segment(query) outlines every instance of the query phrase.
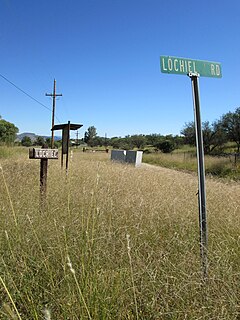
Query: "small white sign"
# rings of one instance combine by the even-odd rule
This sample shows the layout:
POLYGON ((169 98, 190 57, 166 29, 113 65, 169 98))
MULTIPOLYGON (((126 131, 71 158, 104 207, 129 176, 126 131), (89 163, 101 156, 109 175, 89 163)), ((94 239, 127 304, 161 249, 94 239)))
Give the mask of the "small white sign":
POLYGON ((58 149, 46 149, 34 148, 29 150, 29 158, 32 159, 58 159, 58 149))

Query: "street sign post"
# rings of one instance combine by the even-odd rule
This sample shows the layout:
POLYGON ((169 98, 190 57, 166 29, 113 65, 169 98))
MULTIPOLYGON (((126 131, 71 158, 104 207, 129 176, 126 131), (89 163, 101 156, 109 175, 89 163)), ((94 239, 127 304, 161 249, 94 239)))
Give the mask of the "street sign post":
POLYGON ((31 148, 33 149, 29 149, 29 158, 32 159, 58 159, 58 149, 53 149, 35 148, 31 148))
POLYGON ((161 68, 161 72, 164 73, 174 74, 187 75, 190 73, 197 74, 199 74, 199 76, 210 77, 221 78, 222 76, 221 64, 217 62, 204 61, 200 60, 196 60, 184 58, 175 57, 171 56, 161 56, 160 58, 161 68))
POLYGON ((168 56, 161 56, 160 59, 162 73, 188 75, 191 79, 195 121, 196 141, 197 150, 198 168, 198 190, 199 212, 200 243, 200 251, 202 264, 203 278, 206 279, 208 274, 207 247, 208 240, 207 227, 206 195, 205 180, 204 155, 203 140, 201 123, 200 106, 199 86, 198 81, 199 76, 221 78, 222 76, 221 64, 217 62, 213 62, 168 56))
POLYGON ((199 213, 199 218, 200 240, 200 251, 202 264, 203 278, 206 279, 208 271, 207 270, 207 245, 208 241, 207 228, 207 223, 206 200, 205 176, 204 159, 204 155, 203 140, 201 120, 200 107, 199 87, 198 82, 198 75, 193 74, 189 74, 192 84, 192 90, 194 110, 195 121, 196 141, 197 152, 198 168, 198 191, 199 213))
POLYGON ((46 205, 47 182, 48 159, 58 159, 58 149, 36 148, 33 148, 29 149, 29 159, 40 159, 40 212, 44 212, 46 205))

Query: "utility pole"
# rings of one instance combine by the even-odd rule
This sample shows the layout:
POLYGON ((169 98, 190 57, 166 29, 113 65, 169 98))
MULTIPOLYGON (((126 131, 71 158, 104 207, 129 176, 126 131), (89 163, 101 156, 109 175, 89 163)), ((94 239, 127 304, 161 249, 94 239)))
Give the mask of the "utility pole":
MULTIPOLYGON (((62 96, 62 94, 56 94, 56 81, 54 78, 54 82, 53 93, 51 94, 47 94, 47 93, 44 95, 49 96, 53 98, 52 118, 52 128, 54 127, 55 110, 56 101, 56 97, 58 96, 62 96)), ((52 129, 52 132, 51 147, 53 150, 54 146, 54 132, 52 129)))

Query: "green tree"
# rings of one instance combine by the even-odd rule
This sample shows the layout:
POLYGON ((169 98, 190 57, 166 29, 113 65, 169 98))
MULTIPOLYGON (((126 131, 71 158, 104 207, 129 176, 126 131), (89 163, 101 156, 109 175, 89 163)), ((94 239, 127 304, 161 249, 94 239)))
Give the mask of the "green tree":
MULTIPOLYGON (((45 147, 51 148, 52 143, 52 139, 49 137, 47 137, 45 141, 44 146, 45 147)), ((62 145, 62 141, 60 140, 56 141, 55 139, 54 141, 54 148, 58 148, 62 145)))
POLYGON ((176 147, 176 148, 180 148, 179 147, 184 145, 184 138, 183 136, 175 135, 174 137, 173 135, 173 140, 176 147))
POLYGON ((146 144, 146 139, 144 135, 140 134, 141 135, 134 135, 130 136, 130 139, 131 143, 133 146, 134 147, 139 148, 137 149, 143 148, 146 144))
MULTIPOLYGON (((202 123, 202 127, 203 141, 205 155, 206 154, 212 153, 215 149, 221 149, 223 145, 226 141, 226 134, 225 134, 219 121, 214 122, 211 124, 207 121, 202 123)), ((195 126, 194 122, 190 122, 186 124, 185 125, 185 126, 181 133, 184 137, 184 142, 193 146, 196 146, 195 126)))
POLYGON ((30 137, 26 136, 24 136, 21 141, 21 144, 24 146, 28 147, 32 145, 32 141, 30 137))
POLYGON ((237 146, 237 151, 239 154, 240 148, 240 107, 239 107, 237 108, 236 108, 235 112, 229 112, 222 116, 222 117, 219 124, 221 125, 221 127, 226 134, 229 140, 235 142, 237 146))
POLYGON ((107 146, 108 144, 108 139, 103 137, 97 136, 93 139, 93 142, 94 146, 101 146, 99 147, 103 146, 107 146))
POLYGON ((14 124, 7 121, 1 118, 1 115, 0 117, 0 142, 9 143, 13 143, 16 138, 16 134, 18 133, 18 129, 14 124))
POLYGON ((120 140, 121 142, 121 149, 128 150, 134 149, 133 148, 133 143, 131 139, 130 135, 128 135, 126 136, 120 140))
POLYGON ((87 130, 84 135, 84 142, 88 144, 90 146, 94 146, 94 138, 96 138, 97 134, 96 128, 94 126, 90 126, 87 130))
POLYGON ((187 122, 189 123, 185 123, 184 127, 181 131, 181 133, 184 137, 184 143, 187 144, 192 145, 190 146, 195 146, 196 144, 195 127, 195 126, 194 122, 187 122))
POLYGON ((38 136, 35 141, 34 144, 34 145, 39 146, 43 146, 45 143, 45 139, 43 138, 44 137, 38 136))
POLYGON ((145 136, 146 140, 146 144, 149 145, 153 146, 157 144, 158 143, 159 143, 163 140, 163 136, 159 134, 150 134, 145 136))
POLYGON ((119 149, 128 150, 132 149, 133 146, 131 140, 130 136, 127 136, 123 138, 121 137, 114 137, 110 139, 109 140, 109 145, 113 147, 115 149, 119 149))
POLYGON ((121 144, 121 138, 117 137, 112 137, 109 141, 109 145, 113 147, 115 149, 116 149, 120 148, 121 144))
POLYGON ((213 151, 217 149, 221 149, 223 145, 226 141, 226 136, 220 125, 218 121, 211 124, 207 121, 205 123, 204 121, 202 125, 203 139, 204 150, 205 154, 208 154, 213 152, 213 151))
POLYGON ((164 140, 166 141, 163 141, 159 143, 158 143, 154 146, 159 150, 160 150, 164 153, 168 153, 172 152, 175 148, 175 147, 173 142, 169 140, 164 140))
POLYGON ((52 139, 49 137, 47 137, 46 140, 46 144, 48 147, 52 147, 51 146, 52 139))

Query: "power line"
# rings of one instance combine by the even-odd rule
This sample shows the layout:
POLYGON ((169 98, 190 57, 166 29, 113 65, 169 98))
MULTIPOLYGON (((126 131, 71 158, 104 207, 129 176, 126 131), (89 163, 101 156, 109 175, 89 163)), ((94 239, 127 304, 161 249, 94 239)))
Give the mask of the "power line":
MULTIPOLYGON (((0 75, 2 78, 13 86, 24 94, 37 103, 43 107, 51 112, 53 111, 48 107, 42 103, 40 102, 29 94, 16 85, 11 81, 1 74, 0 75)), ((60 120, 57 117, 56 115, 56 118, 60 124, 60 120)))

